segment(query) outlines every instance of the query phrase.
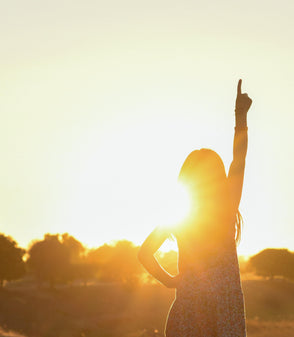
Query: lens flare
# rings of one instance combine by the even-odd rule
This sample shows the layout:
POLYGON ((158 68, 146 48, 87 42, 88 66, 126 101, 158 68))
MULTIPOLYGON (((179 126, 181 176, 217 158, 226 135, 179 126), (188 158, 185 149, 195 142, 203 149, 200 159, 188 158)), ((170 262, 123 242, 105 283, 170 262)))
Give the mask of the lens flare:
POLYGON ((187 190, 185 186, 181 183, 177 183, 176 185, 171 188, 168 192, 169 192, 166 197, 166 200, 164 208, 163 221, 163 226, 170 227, 179 226, 185 219, 189 214, 191 207, 191 203, 189 195, 187 190))

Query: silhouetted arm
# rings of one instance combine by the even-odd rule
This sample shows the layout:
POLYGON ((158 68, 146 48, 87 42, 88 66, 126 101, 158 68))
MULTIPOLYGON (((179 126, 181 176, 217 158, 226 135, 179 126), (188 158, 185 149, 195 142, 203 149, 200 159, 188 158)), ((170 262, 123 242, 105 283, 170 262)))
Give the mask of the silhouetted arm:
POLYGON ((230 167, 228 176, 231 199, 233 212, 234 214, 237 212, 241 198, 242 192, 244 175, 245 165, 245 160, 247 152, 248 137, 247 130, 247 113, 252 103, 252 101, 247 94, 241 94, 241 88, 242 80, 239 80, 238 85, 236 103, 235 115, 236 119, 236 123, 233 146, 233 160, 230 167))
POLYGON ((169 233, 165 230, 159 227, 157 227, 146 239, 140 248, 138 255, 139 260, 146 270, 155 278, 164 285, 169 288, 176 288, 176 282, 177 278, 171 275, 164 269, 160 265, 154 255, 164 242, 169 236, 169 233))
POLYGON ((245 165, 245 161, 247 150, 247 141, 248 139, 247 134, 247 130, 241 130, 235 129, 234 141, 233 146, 233 160, 230 166, 229 173, 228 175, 230 192, 233 211, 234 215, 237 212, 241 198, 242 192, 244 175, 245 165))

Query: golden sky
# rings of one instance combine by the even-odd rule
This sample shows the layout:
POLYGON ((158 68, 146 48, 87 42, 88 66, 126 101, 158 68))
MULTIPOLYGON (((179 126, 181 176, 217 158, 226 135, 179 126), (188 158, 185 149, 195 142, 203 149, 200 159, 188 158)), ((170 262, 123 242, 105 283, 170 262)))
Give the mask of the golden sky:
POLYGON ((243 254, 254 253, 266 247, 286 247, 293 250, 294 216, 292 211, 294 182, 293 94, 294 88, 293 1, 184 1, 78 0, 25 1, 12 0, 0 3, 0 65, 1 69, 0 92, 0 151, 1 159, 0 182, 0 231, 11 236, 23 246, 47 232, 68 232, 90 246, 96 246, 113 239, 125 238, 140 243, 149 232, 164 219, 167 200, 182 163, 191 150, 203 147, 215 149, 221 156, 227 169, 231 161, 234 120, 234 103, 238 78, 243 78, 243 90, 252 97, 253 103, 248 115, 249 131, 249 145, 243 195, 240 207, 245 222, 243 240, 238 251, 243 254))

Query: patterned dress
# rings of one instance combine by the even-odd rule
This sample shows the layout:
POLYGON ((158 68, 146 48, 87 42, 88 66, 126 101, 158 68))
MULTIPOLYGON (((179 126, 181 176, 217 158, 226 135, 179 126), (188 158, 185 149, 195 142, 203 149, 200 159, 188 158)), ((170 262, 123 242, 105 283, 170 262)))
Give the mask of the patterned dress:
POLYGON ((166 337, 246 337, 244 306, 243 295, 240 280, 239 267, 238 263, 235 243, 231 242, 222 249, 212 254, 205 262, 205 268, 199 268, 196 263, 183 271, 180 270, 181 280, 176 291, 176 297, 169 312, 165 331, 166 337))

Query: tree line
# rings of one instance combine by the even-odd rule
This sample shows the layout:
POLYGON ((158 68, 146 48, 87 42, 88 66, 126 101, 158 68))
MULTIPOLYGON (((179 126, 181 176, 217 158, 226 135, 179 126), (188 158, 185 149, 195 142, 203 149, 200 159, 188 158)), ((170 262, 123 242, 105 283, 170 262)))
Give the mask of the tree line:
POLYGON ((36 282, 39 287, 46 283, 53 287, 58 284, 70 284, 75 281, 79 281, 85 284, 92 280, 98 280, 104 282, 118 282, 130 285, 139 283, 143 277, 143 269, 137 260, 137 255, 138 247, 131 242, 126 240, 119 241, 114 244, 105 244, 97 248, 88 250, 75 238, 67 233, 62 234, 45 234, 43 239, 34 241, 27 250, 19 247, 16 241, 12 238, 0 233, 0 286, 3 286, 4 281, 10 281, 22 278, 30 278, 36 282))
MULTIPOLYGON (((13 238, 0 233, 0 286, 3 287, 4 281, 10 281, 25 278, 31 278, 39 286, 47 284, 53 287, 58 284, 70 284, 76 281, 86 284, 90 281, 111 282, 117 282, 129 286, 134 286, 144 282, 153 282, 152 278, 148 275, 137 260, 138 246, 127 240, 118 241, 114 244, 105 244, 97 248, 88 250, 75 238, 67 233, 62 234, 45 234, 43 239, 34 241, 27 250, 20 248, 13 238)), ((252 272, 261 277, 281 277, 294 280, 294 253, 286 249, 266 249, 251 257, 246 263, 242 262, 241 273, 252 272)), ((166 253, 157 252, 157 257, 165 268, 172 273, 177 273, 177 252, 171 251, 166 253)))

